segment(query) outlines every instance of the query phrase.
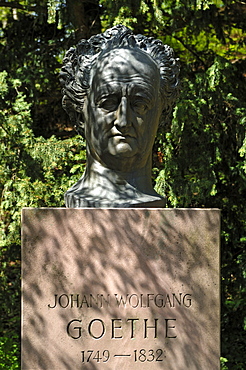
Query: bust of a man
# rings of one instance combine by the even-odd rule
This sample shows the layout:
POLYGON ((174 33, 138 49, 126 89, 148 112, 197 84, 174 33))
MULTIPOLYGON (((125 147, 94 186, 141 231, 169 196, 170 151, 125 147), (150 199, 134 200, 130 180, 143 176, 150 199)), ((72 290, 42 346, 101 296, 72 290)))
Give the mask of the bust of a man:
POLYGON ((160 41, 140 35, 133 35, 132 31, 124 26, 120 25, 112 28, 103 33, 81 41, 76 48, 71 48, 66 54, 61 72, 61 81, 63 88, 63 106, 73 120, 78 131, 85 135, 87 146, 87 164, 85 172, 78 182, 69 189, 65 195, 66 207, 165 207, 165 199, 156 193, 153 188, 151 179, 152 161, 152 149, 159 124, 168 120, 179 91, 179 64, 171 48, 160 41))

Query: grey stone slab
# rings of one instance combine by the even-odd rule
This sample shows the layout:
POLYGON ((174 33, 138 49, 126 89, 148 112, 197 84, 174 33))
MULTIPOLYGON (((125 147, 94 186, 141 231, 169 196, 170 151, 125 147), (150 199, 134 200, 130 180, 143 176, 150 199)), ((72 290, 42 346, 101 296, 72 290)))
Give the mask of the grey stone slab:
POLYGON ((25 208, 22 217, 22 370, 40 370, 119 369, 214 370, 219 369, 220 341, 219 241, 220 237, 220 211, 215 209, 60 209, 47 208, 37 209, 25 208))

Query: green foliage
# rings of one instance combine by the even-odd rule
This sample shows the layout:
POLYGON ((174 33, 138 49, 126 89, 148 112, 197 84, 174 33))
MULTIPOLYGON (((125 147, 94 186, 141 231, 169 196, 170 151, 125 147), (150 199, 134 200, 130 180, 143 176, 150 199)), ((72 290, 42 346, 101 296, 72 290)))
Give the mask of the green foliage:
POLYGON ((220 359, 221 369, 222 370, 228 370, 228 368, 226 364, 228 361, 226 358, 221 357, 220 359))
POLYGON ((238 190, 243 192, 245 188, 245 177, 244 170, 245 162, 243 149, 245 140, 245 124, 246 104, 241 98, 245 92, 243 81, 240 83, 235 66, 218 56, 205 73, 194 73, 190 71, 189 76, 183 79, 183 84, 181 96, 174 113, 171 127, 165 132, 160 133, 160 142, 164 146, 159 148, 164 154, 164 167, 159 174, 159 178, 157 182, 158 191, 170 192, 170 201, 172 206, 178 204, 183 207, 200 205, 204 206, 204 200, 213 202, 213 197, 221 191, 222 184, 228 186, 228 191, 236 185, 232 179, 224 177, 238 175, 241 180, 238 190), (174 193, 180 193, 179 198, 175 197, 174 193), (178 177, 173 178, 173 170, 178 177))
POLYGON ((18 8, 14 10, 11 8, 4 8, 5 16, 2 20, 2 24, 0 35, 1 70, 6 70, 11 78, 21 80, 21 86, 18 91, 25 93, 27 103, 32 103, 32 128, 36 135, 41 135, 48 137, 55 130, 58 135, 68 121, 60 103, 61 99, 59 81, 57 75, 60 68, 60 64, 65 51, 74 41, 68 27, 59 28, 57 22, 53 24, 47 23, 48 15, 47 1, 41 1, 37 3, 31 1, 21 1, 18 8))
POLYGON ((246 89, 245 78, 246 74, 245 47, 246 10, 245 3, 232 0, 116 0, 101 0, 79 1, 59 0, 43 1, 25 0, 17 2, 3 2, 6 6, 0 9, 0 38, 1 68, 4 72, 0 73, 0 188, 1 192, 0 297, 2 319, 1 326, 0 368, 13 369, 17 368, 19 352, 15 346, 19 331, 19 308, 20 230, 20 211, 22 207, 54 207, 63 206, 63 195, 66 189, 79 178, 85 165, 85 145, 82 139, 76 136, 61 108, 61 95, 57 76, 64 52, 80 38, 99 32, 101 23, 103 30, 117 23, 123 23, 139 33, 158 38, 173 47, 181 60, 182 93, 174 111, 172 123, 159 133, 154 147, 153 164, 153 178, 158 192, 167 195, 168 207, 216 207, 222 210, 221 241, 222 285, 221 289, 222 311, 222 348, 221 369, 240 370, 246 368, 245 344, 246 340, 246 258, 245 254, 246 232, 246 213, 245 209, 246 189, 246 89))
POLYGON ((9 370, 16 370, 20 369, 18 360, 19 358, 19 347, 16 341, 17 338, 0 337, 0 369, 4 370, 8 369, 9 370))
MULTIPOLYGON (((78 137, 61 141, 53 136, 47 139, 40 137, 35 137, 31 128, 31 119, 30 104, 26 102, 25 97, 22 93, 17 93, 15 100, 10 103, 2 99, 3 108, 1 116, 1 127, 0 135, 1 139, 0 154, 1 159, 0 178, 1 199, 3 240, 3 245, 20 244, 19 228, 20 220, 19 210, 24 207, 63 206, 63 192, 72 184, 74 180, 73 176, 70 176, 71 172, 76 174, 78 167, 77 163, 80 162, 80 170, 82 171, 85 160, 84 147, 82 139, 78 137)), ((12 87, 20 81, 10 81, 12 87)), ((5 71, 1 75, 6 76, 5 71)))
POLYGON ((142 33, 159 38, 173 47, 186 63, 198 63, 204 66, 208 66, 213 59, 214 53, 227 58, 235 58, 239 55, 243 56, 245 53, 245 26, 246 14, 244 3, 238 4, 232 0, 227 1, 207 0, 192 0, 188 1, 180 0, 170 0, 166 1, 154 0, 139 0, 135 1, 123 0, 117 0, 116 2, 109 0, 100 0, 100 4, 106 9, 102 17, 102 24, 104 29, 119 22, 131 28, 136 32, 142 33))

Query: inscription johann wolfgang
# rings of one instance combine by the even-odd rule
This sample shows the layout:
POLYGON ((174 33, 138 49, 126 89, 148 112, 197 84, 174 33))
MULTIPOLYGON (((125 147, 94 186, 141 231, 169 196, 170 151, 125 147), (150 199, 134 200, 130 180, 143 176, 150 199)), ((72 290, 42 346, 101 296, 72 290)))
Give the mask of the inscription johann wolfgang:
POLYGON ((65 308, 91 308, 96 307, 100 308, 112 306, 120 307, 143 308, 150 308, 151 306, 155 306, 159 308, 182 306, 189 308, 192 303, 191 296, 193 295, 186 293, 182 293, 174 294, 176 293, 166 294, 161 293, 155 294, 151 293, 143 294, 139 294, 135 293, 123 295, 119 294, 95 294, 97 295, 89 294, 66 294, 64 293, 59 295, 55 293, 53 303, 48 305, 49 308, 54 308, 58 307, 65 308))
POLYGON ((166 352, 165 348, 155 348, 153 340, 161 337, 165 340, 174 340, 178 337, 177 319, 173 317, 166 317, 162 316, 145 318, 140 315, 136 315, 140 309, 163 308, 170 308, 183 307, 187 309, 192 306, 192 293, 177 293, 131 293, 123 295, 119 294, 100 293, 96 294, 79 294, 69 293, 55 294, 48 306, 49 309, 81 309, 84 311, 88 309, 98 308, 102 310, 110 307, 114 307, 118 309, 139 309, 132 311, 132 317, 126 317, 100 318, 97 317, 93 318, 86 315, 82 318, 71 318, 66 327, 66 334, 73 340, 83 339, 89 337, 95 341, 95 348, 81 350, 81 362, 84 363, 95 361, 102 364, 111 361, 115 358, 120 357, 137 362, 143 363, 164 361, 166 352), (117 353, 109 347, 102 350, 97 349, 97 342, 102 339, 106 339, 107 344, 112 340, 121 340, 130 339, 144 340, 149 339, 146 348, 136 349, 126 353, 123 351, 117 353))

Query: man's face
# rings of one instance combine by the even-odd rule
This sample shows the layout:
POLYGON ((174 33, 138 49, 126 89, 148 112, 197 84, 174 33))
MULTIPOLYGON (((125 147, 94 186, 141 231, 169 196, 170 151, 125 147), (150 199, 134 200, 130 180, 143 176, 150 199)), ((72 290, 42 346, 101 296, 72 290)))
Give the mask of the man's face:
POLYGON ((161 107, 159 95, 160 87, 160 77, 158 68, 149 56, 139 51, 134 51, 122 48, 113 51, 109 53, 93 68, 92 73, 91 88, 85 103, 84 113, 85 115, 85 132, 91 155, 100 162, 110 169, 121 170, 129 164, 129 170, 141 168, 145 166, 151 153, 161 113, 161 107))

